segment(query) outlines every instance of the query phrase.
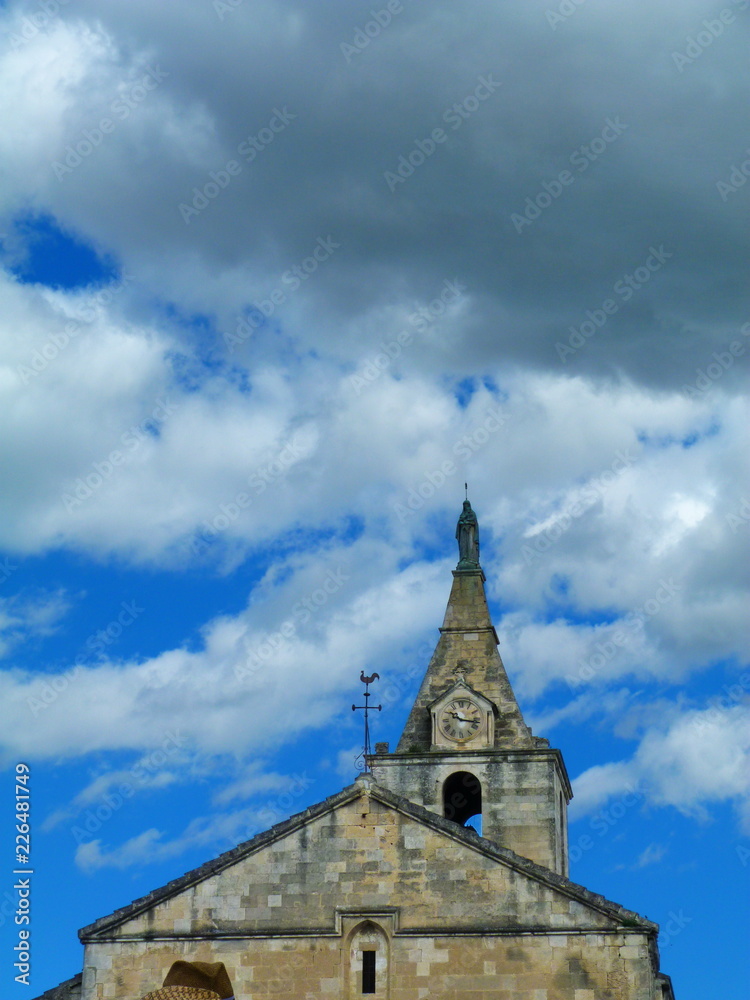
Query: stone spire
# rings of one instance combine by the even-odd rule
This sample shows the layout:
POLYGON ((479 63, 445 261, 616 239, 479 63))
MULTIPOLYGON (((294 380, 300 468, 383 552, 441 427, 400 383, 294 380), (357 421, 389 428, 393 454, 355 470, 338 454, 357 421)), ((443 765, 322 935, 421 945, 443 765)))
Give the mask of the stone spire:
POLYGON ((476 515, 466 499, 456 529, 459 552, 458 566, 453 572, 453 582, 440 637, 398 745, 396 753, 428 751, 431 745, 431 724, 429 706, 462 677, 468 686, 491 701, 495 707, 495 748, 532 748, 535 743, 518 706, 497 647, 498 640, 489 612, 484 587, 485 577, 479 562, 479 531, 476 515))

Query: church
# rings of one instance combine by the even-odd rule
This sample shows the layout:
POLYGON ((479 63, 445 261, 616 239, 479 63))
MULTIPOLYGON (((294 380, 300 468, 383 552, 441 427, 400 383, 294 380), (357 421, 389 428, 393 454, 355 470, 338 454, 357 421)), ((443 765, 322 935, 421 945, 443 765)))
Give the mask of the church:
POLYGON ((175 960, 225 964, 236 1000, 354 1000, 363 996, 384 1000, 674 1000, 670 977, 660 972, 656 923, 568 880, 567 806, 573 794, 561 752, 527 727, 507 676, 486 601, 476 516, 467 499, 457 525, 459 556, 437 645, 396 749, 380 742, 366 758, 367 768, 352 785, 113 913, 102 917, 78 932, 85 949, 83 973, 44 994, 45 1000, 137 1000, 160 986, 175 960))

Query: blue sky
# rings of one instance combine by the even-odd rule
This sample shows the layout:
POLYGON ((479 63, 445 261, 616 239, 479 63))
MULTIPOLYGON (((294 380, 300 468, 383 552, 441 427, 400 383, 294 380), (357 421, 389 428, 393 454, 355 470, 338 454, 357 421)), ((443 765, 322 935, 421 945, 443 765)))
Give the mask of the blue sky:
MULTIPOLYGON (((618 11, 580 4, 569 16, 536 0, 515 9, 460 1, 401 6, 387 25, 362 36, 371 7, 333 0, 317 13, 297 2, 155 5, 135 0, 81 0, 74 5, 4 4, 0 68, 4 178, 0 199, 0 468, 0 702, 4 801, 2 901, 12 892, 15 764, 31 767, 34 961, 31 990, 4 973, 3 996, 35 996, 81 969, 77 929, 351 782, 361 734, 359 671, 381 674, 373 738, 396 742, 438 636, 456 557, 454 533, 466 479, 481 524, 482 562, 502 655, 527 722, 562 750, 573 784, 571 878, 662 924, 662 962, 680 1000, 747 992, 745 953, 750 868, 747 401, 750 307, 747 301, 747 3, 728 3, 709 44, 703 23, 721 14, 696 1, 630 5, 626 24, 618 11)), ((6 907, 0 907, 4 956, 17 940, 6 907)))

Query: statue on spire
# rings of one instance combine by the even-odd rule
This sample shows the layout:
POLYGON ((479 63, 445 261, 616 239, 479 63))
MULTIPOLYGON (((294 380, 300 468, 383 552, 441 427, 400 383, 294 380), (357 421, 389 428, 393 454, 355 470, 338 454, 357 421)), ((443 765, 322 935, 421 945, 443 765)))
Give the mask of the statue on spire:
POLYGON ((459 517, 456 530, 456 537, 459 549, 459 561, 457 565, 457 570, 470 570, 479 569, 479 531, 477 518, 468 499, 463 501, 463 510, 459 517))

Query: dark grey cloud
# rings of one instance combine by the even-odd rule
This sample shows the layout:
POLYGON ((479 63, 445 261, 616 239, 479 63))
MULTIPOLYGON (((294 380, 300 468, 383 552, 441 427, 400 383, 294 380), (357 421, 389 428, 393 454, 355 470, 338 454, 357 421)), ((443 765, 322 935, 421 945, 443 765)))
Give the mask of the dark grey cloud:
POLYGON ((747 297, 747 185, 723 197, 716 186, 748 157, 746 45, 750 15, 741 3, 727 3, 722 30, 704 49, 696 39, 717 14, 698 3, 632 4, 626 12, 582 5, 561 23, 547 13, 557 6, 536 2, 517 8, 471 2, 405 3, 377 33, 369 5, 338 2, 310 6, 279 0, 227 9, 205 2, 160 8, 132 2, 82 3, 60 17, 101 23, 118 45, 91 65, 59 138, 61 148, 99 115, 138 60, 163 68, 164 81, 82 167, 39 193, 61 216, 116 251, 146 286, 168 261, 178 298, 182 270, 193 307, 216 312, 219 326, 278 285, 280 275, 310 254, 318 238, 331 235, 342 247, 275 317, 304 346, 352 360, 363 353, 363 320, 374 312, 430 301, 446 279, 457 278, 468 286, 469 307, 422 364, 475 373, 496 362, 601 376, 625 376, 651 386, 675 389, 691 381, 750 319, 747 297), (234 159, 242 170, 187 224, 178 210, 234 159), (680 62, 692 39, 701 51, 689 63, 680 62), (211 281, 222 275, 221 296, 211 281))

